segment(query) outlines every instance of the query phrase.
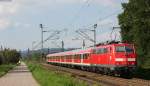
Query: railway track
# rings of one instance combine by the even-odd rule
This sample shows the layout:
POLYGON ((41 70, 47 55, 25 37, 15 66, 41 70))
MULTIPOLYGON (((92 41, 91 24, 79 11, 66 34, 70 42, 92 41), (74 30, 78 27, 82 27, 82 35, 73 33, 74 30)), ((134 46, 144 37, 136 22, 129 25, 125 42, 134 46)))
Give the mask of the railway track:
POLYGON ((87 82, 89 86, 93 86, 91 85, 95 84, 103 86, 150 86, 150 80, 136 79, 138 78, 127 79, 118 77, 114 77, 100 74, 90 72, 74 69, 72 69, 64 67, 56 66, 44 63, 42 63, 42 66, 51 70, 54 70, 60 72, 60 71, 63 72, 68 73, 72 75, 72 77, 75 77, 79 79, 87 82))

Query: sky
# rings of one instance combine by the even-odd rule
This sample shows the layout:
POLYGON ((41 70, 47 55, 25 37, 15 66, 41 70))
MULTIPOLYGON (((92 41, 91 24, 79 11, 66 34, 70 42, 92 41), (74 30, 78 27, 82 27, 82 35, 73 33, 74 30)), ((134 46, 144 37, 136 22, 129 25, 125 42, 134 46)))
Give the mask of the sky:
POLYGON ((115 39, 115 35, 116 36, 116 40, 120 40, 119 30, 114 31, 112 35, 110 34, 112 31, 112 27, 115 26, 119 26, 117 16, 123 11, 122 8, 121 3, 128 2, 127 0, 0 0, 0 44, 4 47, 11 48, 19 50, 24 50, 28 48, 33 49, 31 48, 38 49, 40 48, 40 46, 41 45, 37 46, 41 39, 41 30, 39 26, 39 24, 43 24, 44 30, 50 32, 45 32, 44 35, 44 40, 50 36, 54 36, 48 40, 49 41, 44 42, 44 48, 54 48, 61 47, 61 42, 63 39, 65 47, 66 48, 77 47, 81 47, 82 45, 82 40, 85 39, 85 43, 87 47, 93 45, 93 43, 79 35, 79 34, 75 32, 80 29, 88 29, 84 31, 91 39, 93 38, 93 34, 92 30, 94 24, 98 24, 98 27, 96 28, 97 38, 97 43, 104 42, 108 40, 115 39), (53 35, 54 31, 60 31, 60 33, 58 34, 54 34, 53 35), (78 40, 74 40, 77 39, 78 37, 78 40))

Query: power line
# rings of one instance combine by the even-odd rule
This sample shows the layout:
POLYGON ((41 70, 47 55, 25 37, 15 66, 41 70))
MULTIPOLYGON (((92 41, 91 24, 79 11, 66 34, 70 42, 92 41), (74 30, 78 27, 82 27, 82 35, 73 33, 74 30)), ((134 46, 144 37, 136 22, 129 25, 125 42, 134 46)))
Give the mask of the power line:
MULTIPOLYGON (((118 10, 102 18, 98 18, 97 22, 94 24, 99 24, 97 23, 101 22, 115 15, 122 10, 118 10)), ((93 24, 89 24, 91 25, 84 26, 83 28, 89 28, 93 27, 93 24)), ((98 25, 98 26, 99 26, 100 25, 98 25)))
POLYGON ((77 18, 78 20, 79 15, 81 12, 81 11, 85 6, 85 5, 89 6, 90 2, 89 4, 90 0, 86 0, 77 12, 71 20, 69 25, 72 25, 77 18))

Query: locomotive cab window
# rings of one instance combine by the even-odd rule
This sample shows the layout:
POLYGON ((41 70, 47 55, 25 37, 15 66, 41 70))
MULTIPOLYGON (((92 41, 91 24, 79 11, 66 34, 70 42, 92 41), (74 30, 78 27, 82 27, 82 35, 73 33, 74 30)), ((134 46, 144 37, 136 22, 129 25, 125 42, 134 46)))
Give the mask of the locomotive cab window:
POLYGON ((134 51, 132 48, 126 46, 125 48, 126 52, 131 53, 134 51))
POLYGON ((108 51, 108 49, 106 48, 98 48, 100 49, 96 49, 96 53, 99 54, 107 53, 108 51))
POLYGON ((115 49, 116 52, 126 52, 130 53, 133 52, 133 49, 127 46, 117 46, 115 49))

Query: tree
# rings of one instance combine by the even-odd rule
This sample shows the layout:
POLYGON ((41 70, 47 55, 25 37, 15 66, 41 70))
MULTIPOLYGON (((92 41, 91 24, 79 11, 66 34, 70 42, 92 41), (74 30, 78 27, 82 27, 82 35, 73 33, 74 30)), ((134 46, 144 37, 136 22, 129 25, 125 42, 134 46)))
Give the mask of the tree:
POLYGON ((19 52, 15 50, 7 49, 2 50, 4 51, 0 51, 0 64, 6 64, 13 63, 14 64, 18 62, 21 56, 19 52))
POLYGON ((119 20, 119 22, 121 29, 121 33, 123 41, 126 41, 134 43, 136 46, 138 57, 138 64, 139 66, 143 66, 145 65, 150 67, 150 0, 129 0, 129 2, 127 3, 123 3, 122 6, 124 11, 118 16, 119 20))

